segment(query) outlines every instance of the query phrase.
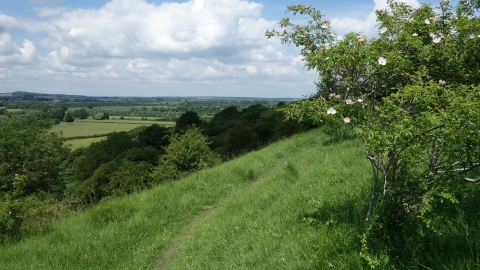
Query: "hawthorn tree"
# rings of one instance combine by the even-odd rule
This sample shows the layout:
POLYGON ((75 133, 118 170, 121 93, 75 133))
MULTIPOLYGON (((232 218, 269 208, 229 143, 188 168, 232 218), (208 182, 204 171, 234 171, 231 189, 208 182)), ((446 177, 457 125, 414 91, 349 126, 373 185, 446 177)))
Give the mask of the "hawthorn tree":
POLYGON ((314 97, 290 105, 283 110, 287 118, 300 120, 311 119, 317 122, 322 122, 334 131, 348 131, 354 135, 372 167, 372 188, 367 216, 368 226, 362 237, 362 255, 372 267, 386 267, 393 254, 386 252, 375 254, 368 250, 380 231, 389 235, 383 238, 394 242, 393 230, 402 230, 400 224, 424 236, 427 231, 433 234, 437 233, 454 206, 471 202, 474 192, 478 192, 478 187, 472 184, 480 184, 480 23, 478 15, 480 1, 461 1, 454 7, 447 1, 441 1, 438 9, 426 4, 415 8, 398 1, 389 0, 387 9, 376 11, 379 32, 377 38, 369 38, 361 33, 349 33, 340 38, 333 32, 331 23, 322 19, 321 11, 309 6, 297 5, 286 8, 294 14, 309 15, 310 19, 304 24, 293 24, 288 17, 280 21, 280 30, 265 31, 268 38, 279 37, 283 44, 294 44, 300 48, 307 68, 316 70, 319 74, 318 91, 314 97))

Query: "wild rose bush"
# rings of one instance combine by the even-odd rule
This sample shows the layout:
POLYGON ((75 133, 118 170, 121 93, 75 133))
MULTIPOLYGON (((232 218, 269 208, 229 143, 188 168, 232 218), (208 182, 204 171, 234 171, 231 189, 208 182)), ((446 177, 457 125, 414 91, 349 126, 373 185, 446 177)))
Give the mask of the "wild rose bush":
POLYGON ((281 31, 266 30, 267 38, 278 37, 283 44, 294 44, 300 48, 306 67, 320 73, 315 97, 292 104, 284 110, 287 118, 302 120, 309 118, 326 124, 338 130, 347 129, 355 135, 373 168, 372 192, 367 217, 370 225, 362 238, 362 254, 371 266, 385 266, 394 252, 386 251, 379 255, 369 249, 381 233, 391 244, 397 236, 392 230, 402 230, 398 224, 405 224, 404 229, 415 231, 418 238, 427 232, 441 234, 442 223, 458 205, 465 206, 478 199, 478 185, 480 181, 480 81, 480 21, 477 15, 480 7, 479 1, 461 1, 455 8, 447 1, 441 1, 439 8, 424 4, 417 8, 395 1, 388 1, 388 8, 376 11, 378 24, 378 38, 369 38, 361 33, 348 33, 341 39, 333 32, 331 23, 322 19, 321 11, 309 6, 297 5, 288 7, 288 11, 312 17, 303 25, 295 25, 287 18, 280 21, 281 31))

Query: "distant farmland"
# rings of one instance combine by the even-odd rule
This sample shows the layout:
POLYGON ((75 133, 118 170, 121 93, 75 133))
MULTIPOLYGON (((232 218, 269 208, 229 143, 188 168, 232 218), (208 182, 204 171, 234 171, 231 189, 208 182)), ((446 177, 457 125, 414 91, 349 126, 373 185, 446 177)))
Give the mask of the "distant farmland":
POLYGON ((73 122, 63 122, 59 125, 55 125, 52 129, 53 132, 63 132, 62 137, 66 138, 70 138, 79 136, 83 136, 85 137, 111 133, 112 132, 129 131, 139 126, 148 126, 154 124, 164 125, 169 127, 175 125, 175 122, 165 121, 132 120, 109 120, 97 121, 89 119, 90 120, 77 120, 73 122))
POLYGON ((88 147, 91 143, 95 142, 100 141, 107 138, 104 136, 100 137, 98 137, 81 139, 77 139, 69 140, 65 141, 64 145, 68 146, 72 151, 81 147, 88 147))

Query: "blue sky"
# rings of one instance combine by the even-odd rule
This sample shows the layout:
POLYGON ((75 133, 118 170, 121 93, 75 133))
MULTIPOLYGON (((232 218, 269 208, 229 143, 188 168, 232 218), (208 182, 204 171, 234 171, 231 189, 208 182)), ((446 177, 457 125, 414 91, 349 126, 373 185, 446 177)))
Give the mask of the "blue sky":
MULTIPOLYGON (((305 69, 296 49, 282 45, 277 40, 264 38, 264 30, 273 28, 285 14, 286 6, 292 4, 308 4, 320 9, 332 23, 332 27, 339 35, 351 31, 362 32, 369 36, 375 36, 375 20, 372 11, 385 5, 385 0, 346 0, 326 1, 268 0, 262 1, 218 0, 163 1, 157 0, 0 0, 0 92, 24 91, 102 96, 231 96, 254 97, 301 97, 315 92, 314 82, 318 79, 315 73, 305 69)), ((417 6, 417 0, 405 0, 409 4, 417 6)))

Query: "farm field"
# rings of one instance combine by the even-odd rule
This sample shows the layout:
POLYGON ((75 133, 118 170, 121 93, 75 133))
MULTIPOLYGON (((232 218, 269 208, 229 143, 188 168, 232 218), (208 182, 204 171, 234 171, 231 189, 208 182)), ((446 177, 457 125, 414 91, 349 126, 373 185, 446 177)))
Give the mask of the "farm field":
POLYGON ((68 140, 63 143, 68 146, 72 151, 81 147, 88 147, 91 143, 100 141, 107 138, 104 136, 100 137, 88 138, 81 139, 78 139, 68 140))
MULTIPOLYGON (((117 105, 119 106, 111 105, 108 105, 104 106, 97 106, 93 108, 98 109, 104 108, 102 109, 117 110, 124 110, 129 111, 132 107, 138 110, 142 109, 144 107, 148 109, 146 110, 152 110, 153 107, 162 108, 167 108, 171 106, 172 105, 144 105, 146 106, 140 105, 133 105, 135 106, 129 105, 123 106, 117 105)), ((69 107, 68 109, 71 111, 80 110, 78 109, 86 108, 84 107, 69 107)))
POLYGON ((59 125, 54 126, 52 129, 53 132, 62 132, 62 137, 69 138, 79 136, 90 136, 110 133, 116 131, 118 132, 123 131, 128 131, 133 129, 139 126, 148 126, 154 124, 169 126, 174 126, 176 122, 166 121, 159 121, 137 120, 113 120, 97 121, 89 119, 87 120, 77 120, 73 122, 63 122, 59 125))

